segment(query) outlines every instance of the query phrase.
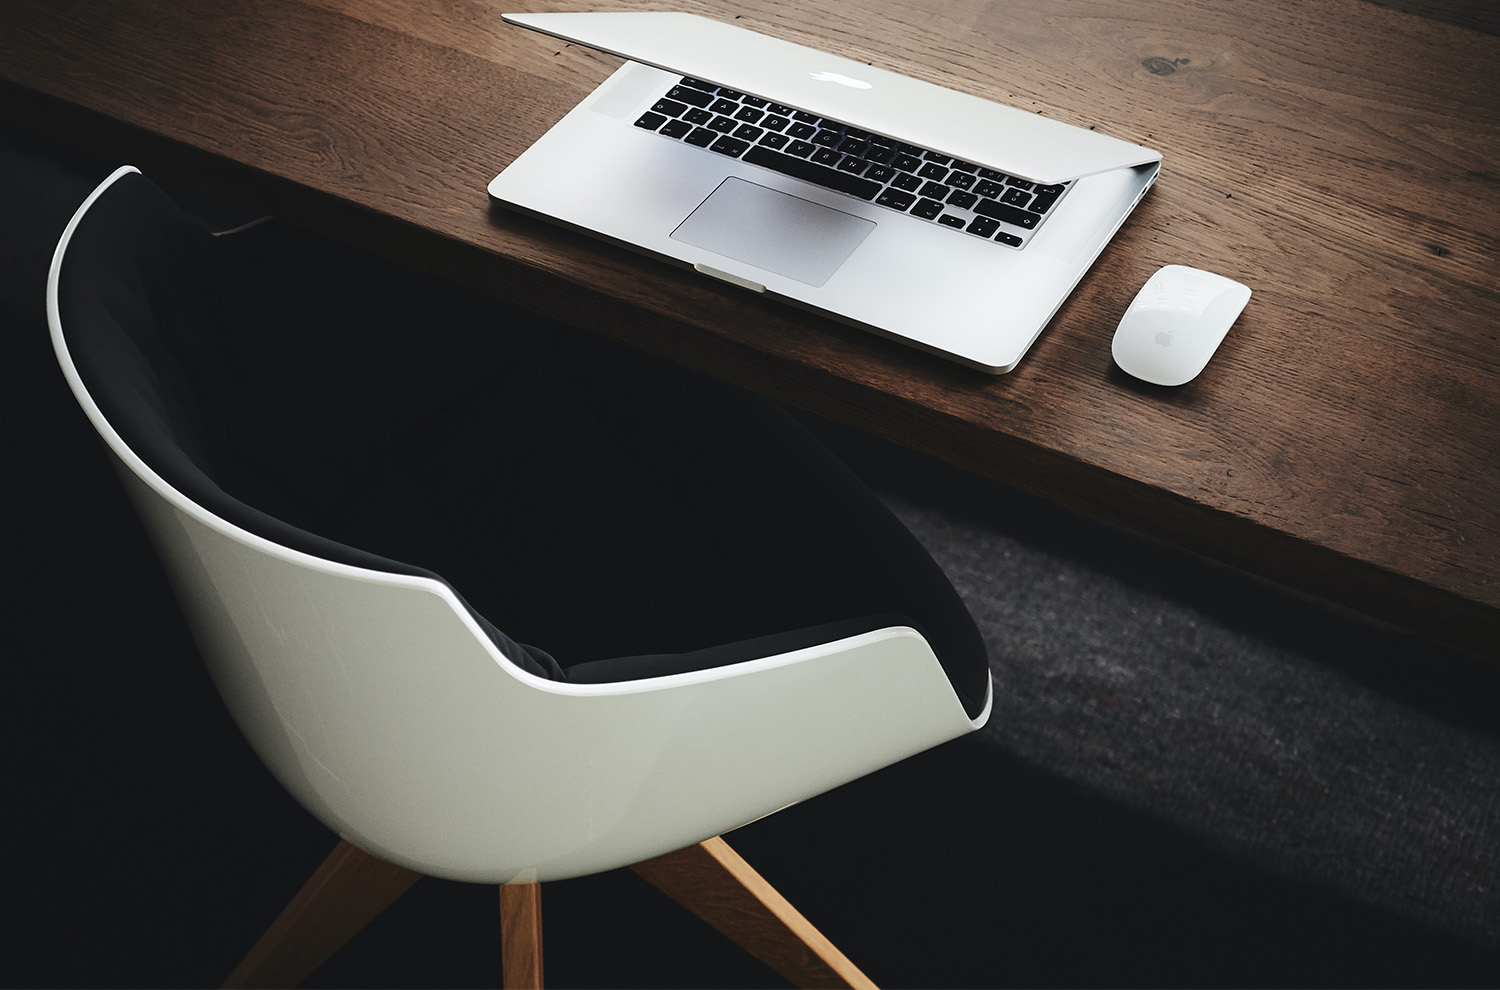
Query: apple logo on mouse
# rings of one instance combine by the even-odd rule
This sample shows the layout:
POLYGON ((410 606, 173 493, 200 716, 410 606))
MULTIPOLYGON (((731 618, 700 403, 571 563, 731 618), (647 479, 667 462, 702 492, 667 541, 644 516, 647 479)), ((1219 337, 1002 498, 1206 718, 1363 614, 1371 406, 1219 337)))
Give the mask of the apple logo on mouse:
POLYGON ((872 84, 840 73, 828 71, 818 71, 810 73, 811 78, 815 81, 835 83, 857 89, 872 89, 872 84))
POLYGON ((1175 331, 1163 331, 1156 334, 1154 339, 1157 344, 1164 347, 1171 345, 1175 331))

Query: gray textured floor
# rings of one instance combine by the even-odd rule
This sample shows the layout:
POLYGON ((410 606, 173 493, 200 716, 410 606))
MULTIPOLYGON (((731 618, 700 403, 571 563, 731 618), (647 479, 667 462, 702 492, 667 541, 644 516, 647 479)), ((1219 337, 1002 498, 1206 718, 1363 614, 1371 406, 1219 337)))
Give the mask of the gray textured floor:
MULTIPOLYGON (((1069 541, 1077 549, 1092 529, 1106 545, 1093 561, 1043 540, 1028 540, 1005 521, 963 514, 937 502, 892 496, 892 505, 958 584, 992 646, 1000 698, 987 744, 1278 873, 1301 878, 1500 949, 1500 742, 1492 728, 1473 725, 1495 701, 1493 678, 1481 671, 1471 684, 1483 700, 1455 696, 1424 708, 1418 696, 1464 690, 1468 664, 1427 643, 1343 618, 1232 573, 1080 522, 1069 541), (1445 690, 1414 686, 1424 677, 1455 679, 1445 690), (1399 673, 1396 683, 1373 683, 1364 674, 1399 673), (1192 599, 1218 594, 1205 608, 1192 599)), ((956 485, 988 486, 955 476, 956 485)))

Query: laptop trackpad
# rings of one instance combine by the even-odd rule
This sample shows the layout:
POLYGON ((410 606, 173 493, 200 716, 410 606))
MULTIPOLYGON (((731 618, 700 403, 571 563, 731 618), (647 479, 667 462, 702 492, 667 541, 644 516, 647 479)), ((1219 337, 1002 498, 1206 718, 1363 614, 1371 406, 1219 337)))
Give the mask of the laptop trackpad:
POLYGON ((729 177, 671 234, 672 238, 813 286, 822 286, 873 230, 876 223, 738 178, 729 177))

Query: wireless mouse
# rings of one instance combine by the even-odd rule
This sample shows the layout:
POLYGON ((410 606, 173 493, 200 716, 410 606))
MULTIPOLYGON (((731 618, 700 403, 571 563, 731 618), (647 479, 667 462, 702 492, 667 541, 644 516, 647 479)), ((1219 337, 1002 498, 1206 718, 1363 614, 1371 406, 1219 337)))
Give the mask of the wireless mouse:
POLYGON ((1202 371, 1251 297, 1251 290, 1241 283, 1213 273, 1181 265, 1168 265, 1156 271, 1141 289, 1123 315, 1113 339, 1112 354, 1120 368, 1135 377, 1157 385, 1172 386, 1188 383, 1202 371))

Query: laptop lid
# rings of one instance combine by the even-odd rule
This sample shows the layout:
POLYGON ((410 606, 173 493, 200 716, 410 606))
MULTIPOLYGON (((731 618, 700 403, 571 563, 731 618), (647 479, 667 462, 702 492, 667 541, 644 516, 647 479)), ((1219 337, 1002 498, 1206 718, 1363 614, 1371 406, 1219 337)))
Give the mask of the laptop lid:
POLYGON ((505 21, 580 45, 780 103, 1038 183, 1050 184, 1161 160, 1157 152, 1126 141, 704 17, 680 12, 590 12, 586 13, 510 13, 502 15, 505 21))

